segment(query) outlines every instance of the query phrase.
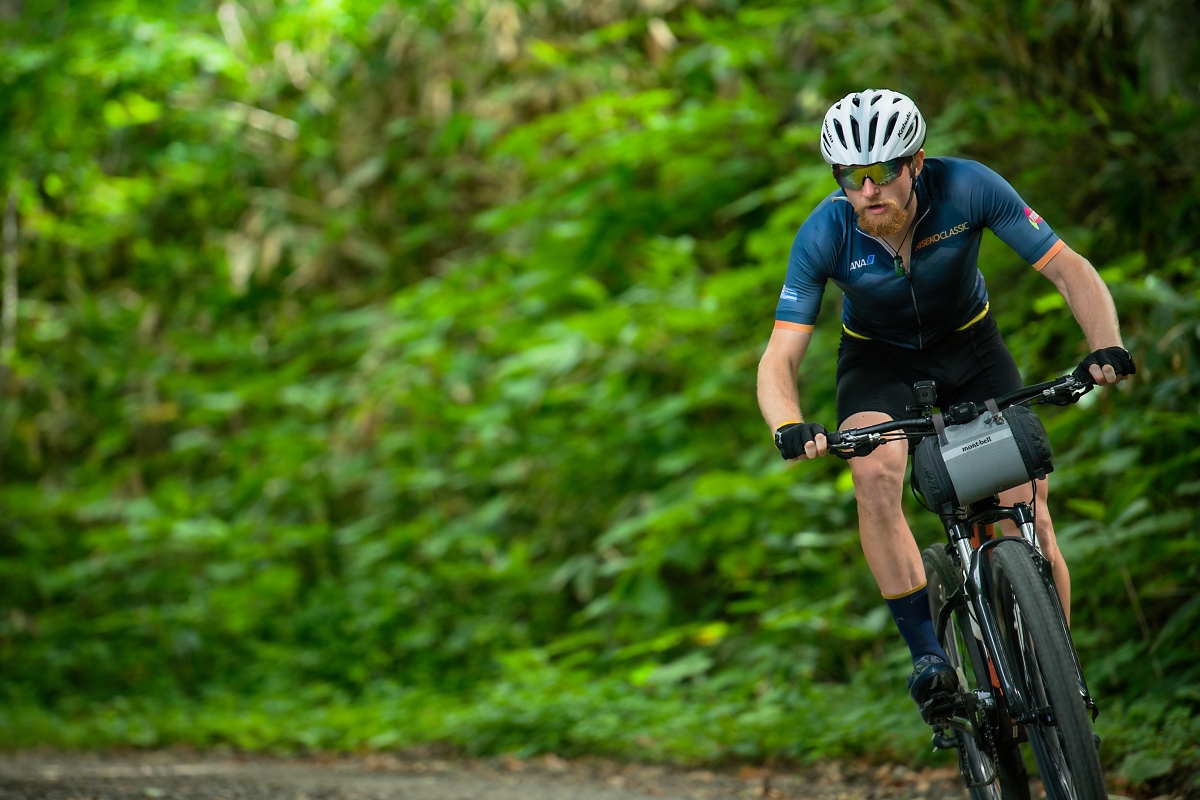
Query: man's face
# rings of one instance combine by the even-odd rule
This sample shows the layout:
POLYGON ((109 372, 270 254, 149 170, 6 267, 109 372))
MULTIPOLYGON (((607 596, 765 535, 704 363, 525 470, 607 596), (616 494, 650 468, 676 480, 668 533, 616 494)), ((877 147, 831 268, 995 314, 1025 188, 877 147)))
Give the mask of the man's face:
POLYGON ((902 232, 908 220, 909 210, 904 207, 910 198, 913 182, 923 163, 923 151, 919 151, 900 176, 882 186, 875 185, 869 178, 865 180, 861 190, 845 189, 846 196, 853 206, 858 218, 858 226, 865 232, 873 236, 890 237, 902 232))

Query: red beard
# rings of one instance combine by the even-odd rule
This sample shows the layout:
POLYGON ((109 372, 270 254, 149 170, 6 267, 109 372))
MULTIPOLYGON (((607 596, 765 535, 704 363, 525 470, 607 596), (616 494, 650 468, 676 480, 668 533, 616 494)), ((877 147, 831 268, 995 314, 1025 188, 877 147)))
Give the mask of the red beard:
POLYGON ((855 208, 858 227, 867 234, 880 237, 889 237, 898 234, 903 228, 907 216, 904 207, 894 200, 882 198, 855 208), (879 215, 865 213, 869 206, 886 205, 887 211, 879 215))

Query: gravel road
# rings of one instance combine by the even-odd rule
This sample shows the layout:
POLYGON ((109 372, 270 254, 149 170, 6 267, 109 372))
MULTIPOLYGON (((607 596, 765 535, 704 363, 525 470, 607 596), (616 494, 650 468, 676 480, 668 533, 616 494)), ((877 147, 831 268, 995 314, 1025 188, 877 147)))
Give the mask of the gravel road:
POLYGON ((736 771, 689 771, 588 759, 571 762, 551 755, 534 759, 449 759, 410 754, 402 756, 376 755, 362 758, 286 759, 181 751, 98 754, 39 752, 0 753, 0 800, 268 800, 641 800, 655 797, 670 800, 729 800, 745 798, 803 798, 811 800, 961 800, 966 797, 951 767, 917 773, 903 767, 829 764, 798 773, 747 767, 736 771))

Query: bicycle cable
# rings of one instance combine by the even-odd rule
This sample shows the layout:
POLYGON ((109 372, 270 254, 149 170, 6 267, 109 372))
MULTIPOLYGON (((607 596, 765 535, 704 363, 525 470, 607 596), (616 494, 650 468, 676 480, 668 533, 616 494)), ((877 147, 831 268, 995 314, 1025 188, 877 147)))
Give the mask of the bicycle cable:
POLYGON ((1036 514, 1037 508, 1036 485, 1036 479, 1032 479, 1031 484, 1032 499, 1031 502, 1031 515, 1033 519, 1035 533, 1035 542, 1036 540, 1036 514))

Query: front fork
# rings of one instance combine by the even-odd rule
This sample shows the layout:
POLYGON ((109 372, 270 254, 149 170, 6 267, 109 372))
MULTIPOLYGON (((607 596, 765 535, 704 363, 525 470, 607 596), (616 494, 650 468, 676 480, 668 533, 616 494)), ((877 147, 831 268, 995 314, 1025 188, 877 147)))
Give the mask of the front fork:
MULTIPOLYGON (((998 682, 1014 721, 1020 725, 1032 722, 1038 710, 1030 707, 1012 665, 1008 661, 1000 644, 999 625, 993 605, 991 564, 986 552, 1007 539, 1001 536, 972 547, 972 526, 1007 518, 1016 524, 1023 542, 1036 556, 1034 561, 1054 603, 1063 632, 1071 642, 1070 634, 1048 563, 1043 555, 1037 538, 1034 515, 1028 504, 1018 503, 1010 508, 989 509, 986 519, 946 520, 947 534, 959 556, 969 603, 987 652, 995 668, 998 682)), ((1071 652, 1081 695, 1094 720, 1098 711, 1087 687, 1075 648, 1072 643, 1071 652)))

